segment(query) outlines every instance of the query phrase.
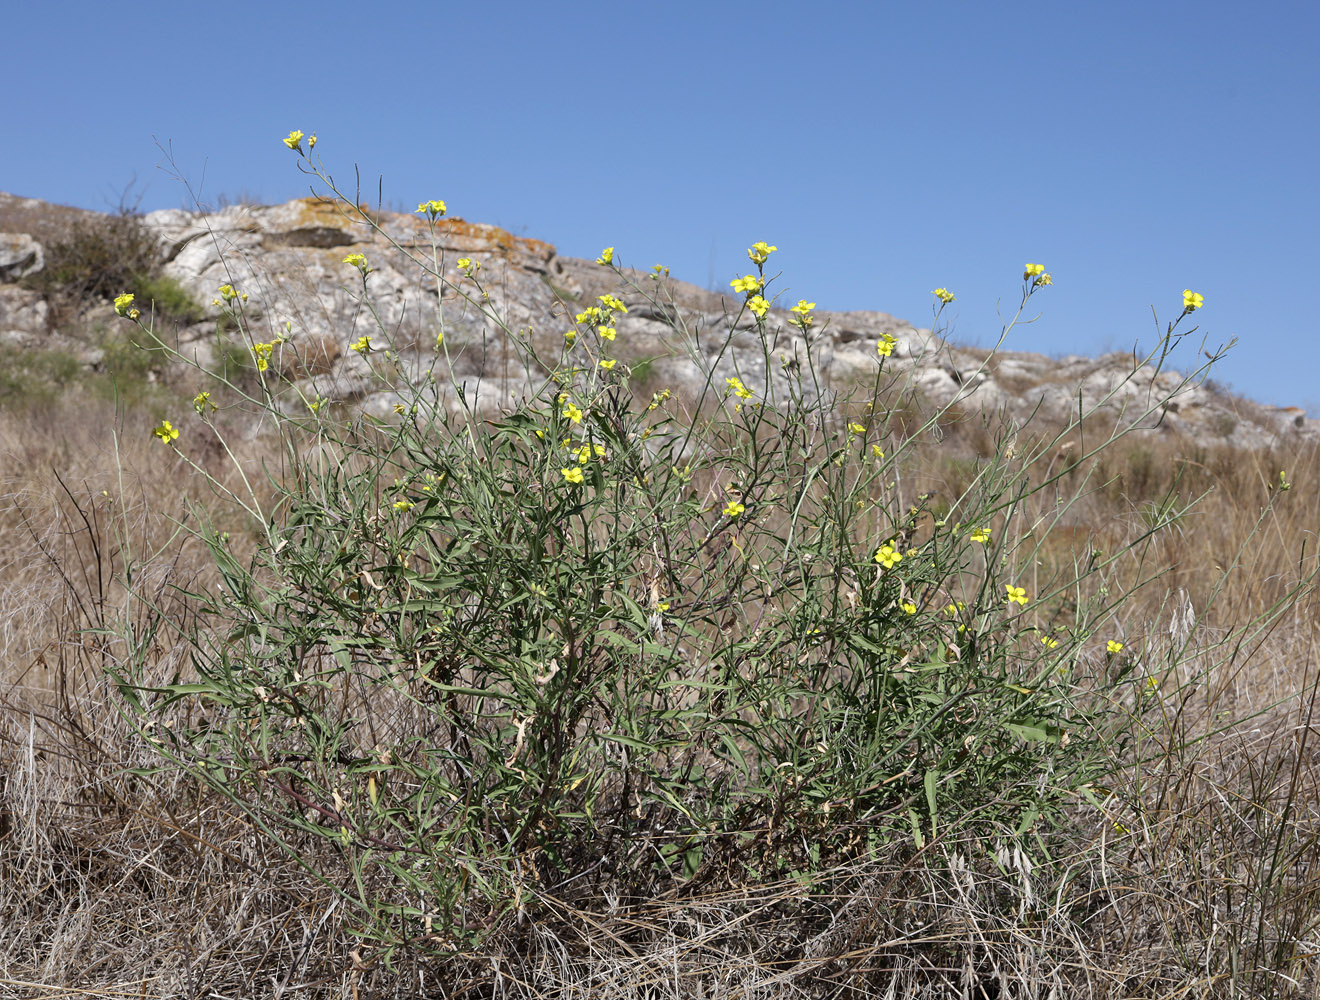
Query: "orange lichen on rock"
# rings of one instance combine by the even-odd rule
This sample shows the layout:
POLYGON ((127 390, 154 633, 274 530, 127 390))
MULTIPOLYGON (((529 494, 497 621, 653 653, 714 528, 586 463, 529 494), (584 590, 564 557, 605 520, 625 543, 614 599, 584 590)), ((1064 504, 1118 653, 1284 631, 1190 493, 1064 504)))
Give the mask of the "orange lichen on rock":
POLYGON ((298 228, 311 227, 347 228, 352 226, 368 224, 366 220, 377 221, 377 217, 365 202, 357 206, 357 211, 362 215, 356 216, 338 200, 314 196, 310 196, 293 201, 289 204, 296 207, 295 224, 298 228))

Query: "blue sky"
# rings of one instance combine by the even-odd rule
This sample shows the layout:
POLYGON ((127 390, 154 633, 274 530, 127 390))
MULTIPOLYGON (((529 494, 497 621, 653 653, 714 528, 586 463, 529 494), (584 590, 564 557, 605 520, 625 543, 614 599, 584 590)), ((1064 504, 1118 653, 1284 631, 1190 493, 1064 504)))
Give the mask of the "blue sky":
MULTIPOLYGON (((78 3, 17 5, 7 16, 5 50, 12 99, 6 109, 0 191, 104 210, 133 182, 143 210, 189 204, 156 143, 172 148, 175 164, 207 202, 244 195, 276 203, 307 192, 282 139, 293 128, 319 134, 317 151, 340 182, 360 168, 365 188, 399 208, 442 197, 453 214, 552 242, 564 254, 589 258, 613 244, 624 264, 667 264, 678 278, 720 287, 747 269, 745 248, 759 239, 774 244, 788 302, 804 296, 825 309, 877 309, 929 326, 933 287, 950 288, 953 339, 988 346, 998 337, 997 300, 1015 304, 1024 262, 1045 263, 1056 281, 1039 299, 1041 319, 1011 334, 1011 349, 1090 354, 1155 343, 1154 305, 1162 322, 1180 312, 1184 287, 1206 296, 1196 320, 1213 345, 1240 340, 1214 377, 1263 402, 1320 409, 1312 294, 1318 278, 1320 82, 1320 5, 1297 3, 864 3, 528 2, 497 3, 78 3)), ((1200 335, 1178 358, 1187 367, 1199 357, 1200 335)))

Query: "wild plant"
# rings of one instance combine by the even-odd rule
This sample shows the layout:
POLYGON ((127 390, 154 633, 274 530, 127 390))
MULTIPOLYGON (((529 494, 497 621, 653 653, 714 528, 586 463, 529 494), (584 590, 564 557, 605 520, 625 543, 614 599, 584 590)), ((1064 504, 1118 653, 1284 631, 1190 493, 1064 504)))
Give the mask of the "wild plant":
MULTIPOLYGON (((663 267, 639 276, 608 247, 597 260, 619 286, 577 313, 558 350, 547 352, 493 308, 479 258, 448 262, 436 233, 449 208, 440 200, 418 205, 432 238, 429 256, 397 244, 312 156, 315 140, 293 132, 286 141, 305 172, 434 284, 438 309, 475 308, 506 337, 532 388, 520 399, 493 409, 477 384, 411 376, 383 323, 345 344, 399 403, 380 418, 308 394, 279 361, 298 350, 296 331, 265 341, 248 324, 243 289, 225 284, 217 299, 252 356, 253 382, 215 375, 194 400, 196 423, 163 421, 153 432, 184 464, 202 434, 229 448, 212 417, 218 407, 251 411, 279 443, 281 462, 213 486, 249 519, 250 556, 198 506, 188 527, 208 546, 224 586, 190 595, 201 611, 178 630, 191 662, 166 684, 131 656, 115 671, 126 711, 163 759, 241 808, 267 842, 290 855, 352 908, 363 946, 377 956, 470 949, 569 907, 627 909, 659 896, 740 882, 796 881, 808 893, 847 894, 870 858, 925 858, 942 845, 980 843, 981 863, 1009 871, 1011 856, 1047 864, 1079 821, 1130 825, 1139 806, 1117 775, 1148 758, 1143 720, 1169 709, 1157 691, 1186 685, 1187 645, 1164 651, 1121 630, 1124 601, 1160 577, 1145 561, 1155 539, 1189 515, 1174 499, 1150 506, 1140 529, 1114 552, 1087 546, 1063 560, 1046 543, 1097 483, 1093 458, 1135 433, 1168 396, 1122 412, 1063 465, 1054 460, 1066 435, 1098 423, 1104 399, 1049 436, 1006 418, 987 424, 995 447, 953 496, 914 488, 914 455, 937 439, 956 399, 912 423, 888 405, 909 387, 893 336, 878 341, 869 382, 835 387, 820 371, 814 302, 776 311, 770 244, 752 244, 749 272, 731 283, 742 299, 722 331, 695 331, 669 294, 663 267), (669 323, 673 348, 701 372, 699 392, 636 392, 618 319, 640 306, 669 323), (751 334, 760 351, 733 352, 734 337, 751 334)), ((1203 299, 1189 291, 1153 351, 1133 365, 1162 365, 1203 299)), ((999 344, 1053 279, 1039 264, 1028 264, 999 344)), ((371 260, 356 252, 343 265, 372 315, 371 260)), ((115 306, 154 347, 171 350, 125 292, 115 306)), ((1044 919, 1054 903, 1028 892, 1010 903, 1022 920, 1044 919)), ((1195 651, 1201 670, 1235 639, 1195 651)), ((953 294, 936 289, 935 327, 953 294)), ((449 359, 442 317, 436 359, 449 359)), ((1296 589, 1253 625, 1277 617, 1296 589)), ((1168 395, 1205 377, 1199 368, 1168 395)))

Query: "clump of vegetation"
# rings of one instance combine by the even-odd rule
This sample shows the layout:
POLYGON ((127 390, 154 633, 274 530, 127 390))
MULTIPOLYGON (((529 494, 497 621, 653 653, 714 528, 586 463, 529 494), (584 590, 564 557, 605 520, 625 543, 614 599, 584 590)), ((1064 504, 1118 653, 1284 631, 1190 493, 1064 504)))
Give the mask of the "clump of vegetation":
POLYGON ((24 284, 42 293, 51 304, 50 319, 55 326, 73 321, 86 307, 112 299, 130 288, 135 289, 141 309, 154 310, 158 324, 182 327, 201 321, 205 311, 178 282, 161 273, 162 261, 157 240, 143 224, 140 215, 125 207, 117 213, 108 215, 84 215, 68 225, 61 236, 45 244, 45 268, 24 279, 24 284))
MULTIPOLYGON (((818 377, 813 304, 799 300, 789 329, 776 328, 768 244, 754 243, 741 306, 718 349, 698 348, 661 280, 631 282, 608 248, 598 261, 621 285, 582 308, 561 347, 549 355, 490 311, 479 264, 463 257, 451 284, 438 247, 413 261, 434 280, 440 310, 462 299, 501 328, 538 390, 499 414, 461 386, 410 382, 384 327, 344 341, 400 400, 390 420, 336 413, 290 378, 295 342, 254 336, 239 288, 218 290, 236 341, 229 366, 151 432, 194 500, 169 534, 133 552, 131 515, 109 489, 64 490, 57 510, 27 516, 34 539, 75 538, 81 572, 63 574, 77 628, 58 648, 85 671, 111 678, 121 714, 94 713, 67 696, 43 726, 78 752, 55 756, 68 785, 0 797, 1 914, 31 952, 77 936, 49 886, 74 887, 87 871, 141 900, 135 922, 155 928, 167 903, 183 912, 174 961, 180 990, 214 992, 228 954, 230 992, 260 981, 319 983, 324 995, 901 995, 1271 996, 1315 977, 1320 825, 1305 736, 1316 687, 1275 715, 1281 737, 1263 749, 1251 742, 1293 690, 1239 712, 1234 700, 1253 656, 1287 625, 1293 653, 1309 647, 1314 559, 1298 560, 1288 541, 1314 525, 1315 505, 1295 507, 1300 477, 1203 452, 1174 460, 1134 430, 1161 402, 1117 420, 1096 409, 1060 426, 1027 427, 919 401, 881 338, 870 384, 839 395, 818 377), (695 398, 648 386, 617 355, 618 317, 643 298, 707 377, 695 398), (41 830, 34 817, 66 787, 104 808, 106 849, 41 830), (258 466, 243 455, 254 415, 271 429, 270 452, 258 466), (753 361, 728 350, 737 325, 754 327, 763 349, 753 361), (190 873, 185 886, 127 865, 149 845, 157 868, 190 873), (1195 538, 1199 508, 1214 526, 1195 538)), ((137 339, 170 350, 127 293, 115 303, 137 339)), ((1157 352, 1175 342, 1203 301, 1189 292, 1157 352)), ((343 260, 370 306, 372 261, 358 252, 343 260)), ((1025 266, 1020 307, 1050 286, 1043 266, 1025 266)), ((0 742, 25 761, 37 739, 15 722, 0 742)), ((336 196, 303 134, 285 142, 336 196)), ((434 224, 447 206, 428 200, 417 210, 434 224)), ((937 289, 936 323, 953 294, 937 289)))

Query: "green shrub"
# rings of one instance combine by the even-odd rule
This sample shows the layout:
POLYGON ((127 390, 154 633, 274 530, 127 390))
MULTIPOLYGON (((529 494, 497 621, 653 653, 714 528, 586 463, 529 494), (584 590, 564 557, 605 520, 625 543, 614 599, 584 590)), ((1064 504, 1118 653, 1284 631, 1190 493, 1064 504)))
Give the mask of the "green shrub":
POLYGON ((189 292, 174 279, 162 274, 143 274, 133 278, 120 289, 132 289, 142 309, 153 309, 158 322, 171 325, 188 326, 201 322, 205 317, 205 311, 189 292))
POLYGON ((49 402, 78 377, 81 367, 77 359, 67 351, 24 348, 11 345, 0 345, 0 408, 11 409, 19 406, 49 402))

